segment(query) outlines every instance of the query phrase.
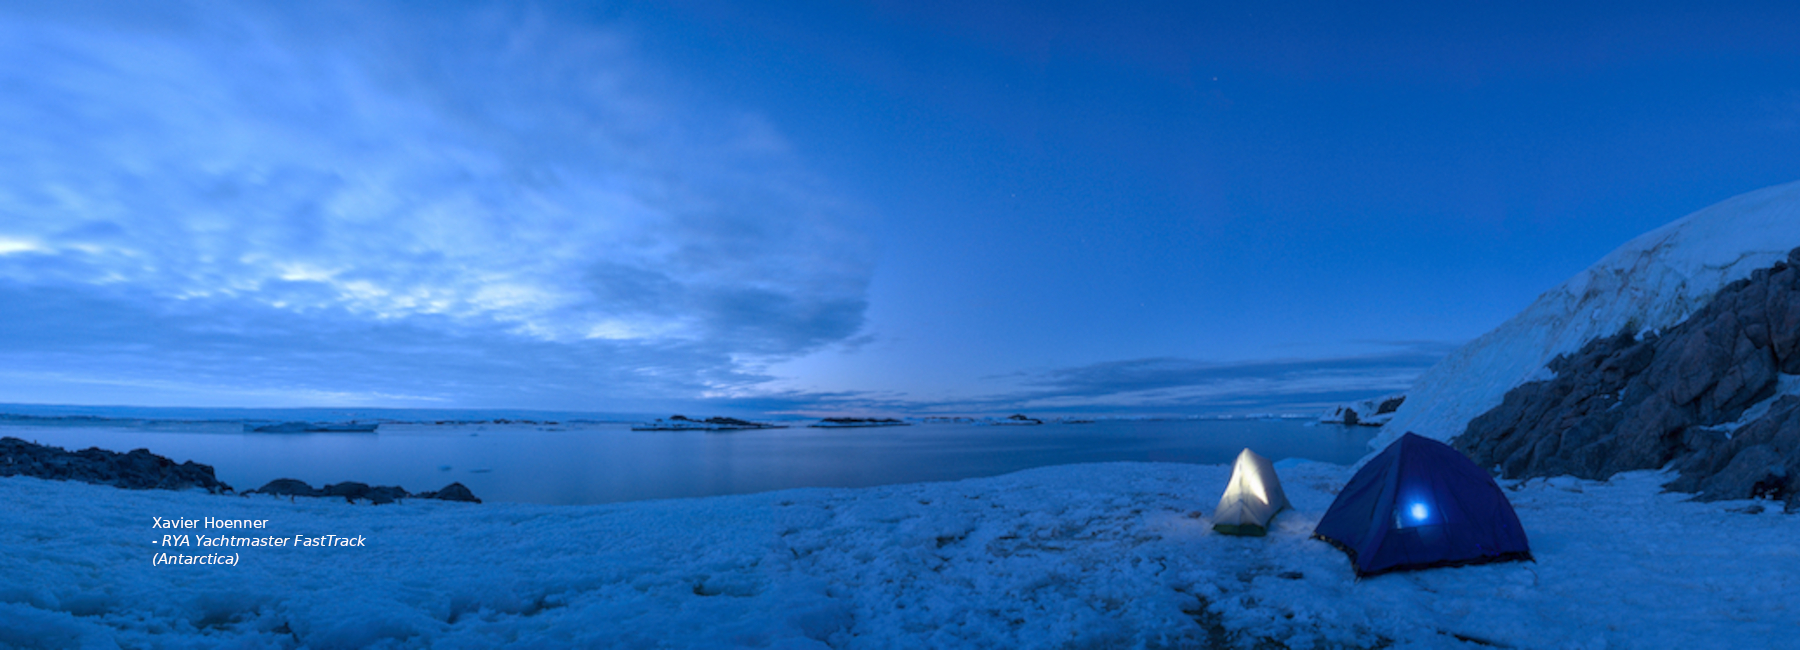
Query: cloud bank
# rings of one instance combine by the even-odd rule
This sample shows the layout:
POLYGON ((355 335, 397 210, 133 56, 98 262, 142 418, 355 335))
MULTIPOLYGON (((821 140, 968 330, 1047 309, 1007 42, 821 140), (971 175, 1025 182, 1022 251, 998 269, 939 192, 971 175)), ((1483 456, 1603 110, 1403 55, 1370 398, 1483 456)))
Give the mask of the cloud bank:
POLYGON ((1455 346, 1432 342, 1393 343, 1392 349, 1374 354, 1336 358, 1276 360, 1223 364, 1175 358, 1155 358, 1109 362, 1059 369, 1028 376, 1023 380, 1024 389, 1001 398, 1051 411, 1093 409, 1104 411, 1162 409, 1188 413, 1219 412, 1289 411, 1314 408, 1406 389, 1418 375, 1444 357, 1455 346))
POLYGON ((994 385, 1006 387, 990 394, 959 399, 924 400, 908 395, 852 391, 771 393, 733 401, 746 409, 780 412, 831 413, 883 412, 960 415, 1002 414, 1017 411, 1040 414, 1202 416, 1262 414, 1309 414, 1333 405, 1406 390, 1416 378, 1459 345, 1432 341, 1363 342, 1381 349, 1371 354, 1318 359, 1287 359, 1224 363, 1169 357, 1113 361, 992 377, 994 385))
POLYGON ((368 403, 607 409, 652 396, 688 395, 760 382, 754 363, 801 354, 855 335, 861 327, 873 257, 854 206, 834 196, 770 124, 752 112, 720 108, 637 53, 624 30, 538 5, 463 6, 319 3, 120 5, 22 4, 0 10, 0 149, 0 305, 0 386, 46 401, 138 400, 249 405, 368 403))

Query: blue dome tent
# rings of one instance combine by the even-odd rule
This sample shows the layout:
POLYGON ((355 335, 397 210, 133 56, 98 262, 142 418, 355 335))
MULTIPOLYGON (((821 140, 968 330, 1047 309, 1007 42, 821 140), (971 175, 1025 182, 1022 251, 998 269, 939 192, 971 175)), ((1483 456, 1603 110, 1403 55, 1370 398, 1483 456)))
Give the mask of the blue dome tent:
POLYGON ((1513 508, 1493 479, 1470 459, 1445 444, 1408 432, 1375 457, 1350 479, 1316 527, 1313 535, 1347 552, 1359 578, 1394 571, 1531 559, 1527 538, 1513 508))

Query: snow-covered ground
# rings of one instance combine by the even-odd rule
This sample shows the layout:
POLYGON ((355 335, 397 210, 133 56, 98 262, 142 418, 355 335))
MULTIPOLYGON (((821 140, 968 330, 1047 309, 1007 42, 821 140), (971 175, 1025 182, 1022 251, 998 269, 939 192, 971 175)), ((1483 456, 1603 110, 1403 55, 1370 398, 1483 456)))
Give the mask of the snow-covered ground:
POLYGON ((1638 329, 1662 329, 1678 323, 1709 300, 1722 286, 1785 258, 1790 250, 1800 246, 1800 185, 1799 181, 1742 194, 1694 213, 1631 240, 1579 274, 1542 295, 1518 315, 1456 351, 1420 376, 1407 392, 1409 398, 1371 445, 1377 450, 1409 431, 1444 441, 1462 433, 1470 420, 1500 404, 1506 391, 1538 376, 1553 357, 1576 350, 1594 338, 1613 335, 1628 325, 1638 329))
POLYGON ((1060 466, 983 479, 859 489, 806 489, 737 496, 572 507, 411 502, 389 506, 349 505, 340 501, 133 491, 24 478, 0 480, 0 647, 304 647, 911 648, 1194 648, 1279 642, 1280 647, 1799 648, 1800 517, 1744 512, 1753 502, 1690 503, 1658 489, 1667 476, 1648 472, 1621 474, 1610 481, 1538 480, 1510 492, 1539 561, 1394 574, 1356 581, 1344 554, 1308 536, 1350 470, 1332 464, 1283 462, 1278 471, 1295 509, 1278 515, 1267 538, 1228 537, 1211 532, 1210 514, 1228 478, 1229 467, 1132 463, 1060 466), (153 518, 208 518, 269 520, 265 530, 228 532, 233 536, 363 535, 367 548, 168 548, 151 543, 170 531, 152 529, 153 518), (151 566, 156 552, 217 553, 238 553, 238 566, 151 566))

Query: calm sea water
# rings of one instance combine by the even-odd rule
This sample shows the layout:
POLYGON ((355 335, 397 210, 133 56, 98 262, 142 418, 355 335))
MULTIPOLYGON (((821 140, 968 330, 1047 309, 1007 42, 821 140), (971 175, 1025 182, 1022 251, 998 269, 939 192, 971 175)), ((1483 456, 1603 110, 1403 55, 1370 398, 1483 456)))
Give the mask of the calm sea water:
POLYGON ((582 504, 749 493, 797 487, 854 487, 992 476, 1034 467, 1076 463, 1123 461, 1226 464, 1247 446, 1274 460, 1299 457, 1347 465, 1366 454, 1374 429, 1285 420, 1185 420, 1177 421, 1111 421, 1019 427, 946 424, 850 429, 795 428, 729 432, 637 432, 620 423, 556 426, 383 424, 376 434, 245 434, 238 423, 160 423, 126 426, 0 425, 0 434, 76 450, 93 446, 117 451, 144 448, 179 461, 190 460, 214 466, 219 479, 243 491, 277 478, 298 478, 316 486, 350 480, 422 491, 460 481, 487 502, 582 504))

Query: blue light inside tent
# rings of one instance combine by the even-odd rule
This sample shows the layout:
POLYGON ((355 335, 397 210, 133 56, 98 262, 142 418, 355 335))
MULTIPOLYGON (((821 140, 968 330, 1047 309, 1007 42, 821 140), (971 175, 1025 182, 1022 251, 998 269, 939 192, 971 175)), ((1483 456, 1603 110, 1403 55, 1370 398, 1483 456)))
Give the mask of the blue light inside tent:
POLYGON ((1443 523, 1441 514, 1437 511, 1432 500, 1422 495, 1417 494, 1401 498, 1394 509, 1394 528, 1409 528, 1439 524, 1443 523))

